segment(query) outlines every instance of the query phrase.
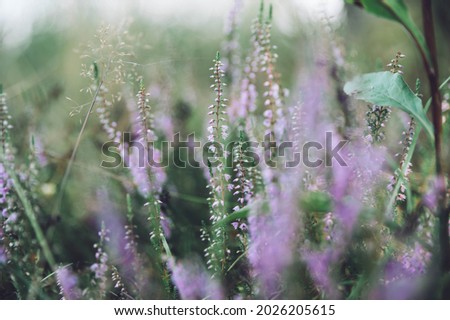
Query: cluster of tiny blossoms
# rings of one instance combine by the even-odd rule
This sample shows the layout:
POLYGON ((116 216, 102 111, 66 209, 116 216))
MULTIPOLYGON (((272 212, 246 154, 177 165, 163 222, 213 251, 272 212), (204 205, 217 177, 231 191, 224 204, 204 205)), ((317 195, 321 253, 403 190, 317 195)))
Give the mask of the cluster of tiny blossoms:
POLYGON ((236 80, 240 78, 240 67, 241 62, 240 53, 240 48, 237 29, 239 22, 239 14, 243 6, 243 0, 235 0, 232 8, 229 13, 228 18, 225 25, 225 40, 222 46, 224 69, 229 79, 230 83, 234 84, 236 80))
POLYGON ((392 73, 404 74, 402 70, 400 70, 404 67, 399 62, 400 59, 405 58, 405 55, 400 52, 397 52, 395 57, 392 59, 391 60, 389 64, 387 64, 387 67, 391 68, 388 70, 392 73))
POLYGON ((153 118, 148 97, 142 82, 141 83, 140 89, 137 95, 138 99, 138 108, 139 114, 137 118, 138 122, 138 131, 136 132, 140 140, 144 145, 144 166, 139 165, 140 159, 136 158, 136 154, 132 155, 133 163, 131 166, 133 176, 136 181, 140 181, 146 184, 145 189, 140 192, 146 197, 147 201, 145 205, 148 209, 148 219, 151 228, 150 239, 155 250, 161 259, 158 263, 162 271, 162 280, 167 291, 170 291, 168 270, 166 265, 162 258, 164 252, 169 255, 167 242, 162 225, 161 203, 157 196, 161 191, 162 184, 166 177, 163 168, 159 168, 149 165, 148 160, 152 153, 154 158, 159 160, 160 154, 153 144, 156 139, 156 136, 153 130, 153 118))
POLYGON ((149 95, 141 83, 141 87, 137 95, 138 101, 137 106, 136 123, 133 127, 133 131, 138 138, 138 142, 142 143, 144 147, 144 154, 140 156, 139 152, 134 152, 130 154, 130 168, 132 176, 138 190, 145 198, 151 193, 159 193, 166 178, 165 174, 162 168, 147 165, 150 154, 155 161, 160 161, 160 152, 155 148, 153 144, 156 139, 156 136, 153 129, 153 119, 152 110, 149 101, 149 95))
POLYGON ((106 295, 106 291, 108 278, 107 273, 109 268, 108 265, 108 255, 105 250, 106 243, 109 242, 110 239, 108 235, 109 231, 105 226, 102 222, 102 227, 98 234, 99 238, 99 242, 93 245, 96 250, 95 256, 96 262, 89 267, 94 274, 94 279, 93 283, 97 289, 95 291, 99 298, 104 298, 106 295))
POLYGON ((76 275, 71 271, 69 267, 60 267, 56 272, 57 284, 60 290, 60 294, 63 300, 71 300, 80 299, 82 295, 81 290, 77 287, 78 279, 76 275))
POLYGON ((100 123, 103 129, 106 133, 109 140, 118 143, 120 142, 121 132, 117 128, 117 122, 111 120, 111 110, 114 103, 107 98, 108 88, 104 85, 99 88, 99 95, 97 96, 97 100, 98 106, 96 110, 99 118, 100 123))
POLYGON ((12 127, 10 123, 10 116, 8 112, 8 108, 6 102, 6 95, 0 91, 0 147, 1 149, 0 154, 1 158, 0 167, 0 241, 0 264, 5 263, 8 259, 8 247, 13 243, 8 243, 7 236, 12 230, 9 224, 15 220, 14 207, 13 199, 10 195, 12 188, 12 181, 7 172, 7 166, 13 163, 14 157, 10 147, 8 139, 9 131, 12 127))
POLYGON ((279 75, 275 69, 275 65, 278 55, 272 51, 277 47, 271 45, 271 29, 272 25, 271 21, 272 17, 272 7, 270 6, 268 19, 265 21, 261 43, 263 50, 260 62, 261 66, 261 70, 265 75, 263 98, 265 110, 263 114, 264 116, 264 121, 263 123, 266 128, 265 134, 274 134, 277 119, 282 119, 283 114, 282 105, 283 107, 282 98, 282 91, 279 84, 279 75))
POLYGON ((209 168, 210 174, 210 178, 208 186, 209 190, 209 196, 208 200, 210 208, 210 218, 212 222, 213 229, 210 235, 203 233, 202 238, 208 241, 209 245, 205 250, 205 255, 208 260, 208 268, 213 270, 214 275, 220 274, 225 269, 226 251, 225 245, 226 237, 226 233, 223 227, 215 227, 216 223, 228 216, 225 201, 227 192, 232 190, 231 175, 226 173, 225 166, 228 155, 227 150, 220 153, 216 145, 219 144, 223 146, 228 136, 228 127, 225 116, 228 113, 225 111, 227 99, 223 97, 223 91, 225 84, 222 79, 224 76, 219 52, 217 52, 216 59, 213 60, 214 66, 210 69, 213 73, 211 77, 215 81, 211 86, 215 92, 215 96, 214 104, 210 105, 208 114, 210 118, 208 125, 208 140, 211 144, 208 151, 212 154, 210 158, 214 163, 214 168, 210 163, 209 168))
POLYGON ((397 197, 397 201, 401 202, 406 200, 406 194, 407 184, 409 180, 409 176, 411 172, 412 163, 407 161, 407 155, 412 142, 414 137, 415 129, 415 121, 413 117, 408 124, 408 130, 402 132, 403 139, 400 143, 403 147, 402 152, 397 154, 396 155, 401 157, 399 170, 398 168, 392 177, 390 182, 388 186, 388 191, 391 192, 394 190, 394 187, 401 176, 401 178, 399 191, 397 197))
POLYGON ((385 139, 385 134, 384 130, 385 124, 390 117, 391 112, 391 108, 386 106, 373 105, 369 105, 368 108, 369 109, 366 113, 366 120, 369 134, 366 138, 373 143, 378 143, 385 139))
POLYGON ((129 299, 127 298, 131 297, 127 291, 125 285, 119 272, 115 266, 112 266, 111 278, 115 288, 119 290, 119 299, 124 300, 129 299))
POLYGON ((244 118, 250 113, 256 112, 257 106, 256 102, 258 95, 256 85, 256 76, 260 68, 260 60, 263 51, 263 47, 261 44, 263 36, 262 19, 263 6, 261 2, 260 16, 253 21, 251 29, 252 34, 250 39, 251 45, 250 53, 246 56, 240 87, 240 97, 239 101, 235 107, 237 116, 244 118))
POLYGON ((215 144, 223 144, 228 136, 228 127, 225 116, 228 113, 225 111, 227 99, 223 98, 223 89, 225 85, 222 79, 224 75, 219 53, 218 52, 214 61, 214 66, 209 69, 213 71, 211 78, 215 80, 211 86, 216 94, 215 103, 209 106, 209 110, 208 114, 210 118, 208 125, 208 141, 212 143, 208 149, 212 154, 212 159, 216 162, 214 170, 211 167, 210 190, 210 196, 211 206, 213 210, 212 220, 217 221, 225 217, 225 193, 227 189, 230 190, 234 187, 229 183, 231 176, 225 172, 225 160, 228 156, 225 150, 221 155, 215 144))
POLYGON ((12 152, 10 151, 8 139, 8 132, 12 127, 9 122, 10 116, 8 112, 8 108, 6 104, 6 95, 2 93, 0 95, 0 144, 2 161, 0 164, 0 203, 2 211, 2 215, 5 219, 8 215, 8 201, 7 195, 11 188, 11 181, 8 175, 6 165, 8 165, 13 158, 12 152))
POLYGON ((234 212, 238 210, 248 203, 253 194, 253 190, 254 186, 250 176, 249 168, 247 168, 249 164, 249 160, 245 157, 244 150, 244 139, 243 134, 241 131, 240 140, 233 149, 233 155, 235 179, 233 179, 234 187, 234 191, 233 195, 238 197, 237 200, 237 205, 233 208, 234 212))

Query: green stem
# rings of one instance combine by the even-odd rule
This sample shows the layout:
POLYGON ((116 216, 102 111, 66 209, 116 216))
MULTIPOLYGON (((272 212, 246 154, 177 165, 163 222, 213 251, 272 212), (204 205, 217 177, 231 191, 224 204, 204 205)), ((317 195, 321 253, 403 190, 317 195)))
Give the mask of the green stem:
POLYGON ((6 168, 7 172, 13 183, 14 188, 23 206, 26 215, 29 221, 36 236, 36 238, 43 252, 44 257, 53 271, 57 271, 56 262, 43 232, 37 220, 33 209, 31 204, 26 195, 25 191, 22 187, 17 176, 13 170, 7 166, 3 166, 6 168))
POLYGON ((98 85, 92 100, 88 111, 84 119, 81 129, 79 133, 73 150, 62 180, 59 188, 59 192, 54 206, 52 211, 52 215, 55 216, 57 215, 61 205, 65 190, 72 167, 74 163, 75 158, 81 142, 82 136, 86 128, 89 119, 96 102, 98 96, 100 91, 100 89, 103 84, 103 79, 98 85))
MULTIPOLYGON (((418 123, 417 123, 413 139, 402 167, 397 181, 392 192, 387 206, 385 212, 388 215, 391 211, 395 203, 395 199, 397 196, 401 183, 405 182, 404 177, 406 173, 407 168, 407 164, 411 161, 413 154, 415 150, 419 135, 423 127, 418 123)), ((432 99, 431 98, 427 100, 425 107, 425 112, 427 112, 430 107, 432 99)), ((440 85, 439 90, 445 87, 446 83, 450 82, 450 76, 440 85)))

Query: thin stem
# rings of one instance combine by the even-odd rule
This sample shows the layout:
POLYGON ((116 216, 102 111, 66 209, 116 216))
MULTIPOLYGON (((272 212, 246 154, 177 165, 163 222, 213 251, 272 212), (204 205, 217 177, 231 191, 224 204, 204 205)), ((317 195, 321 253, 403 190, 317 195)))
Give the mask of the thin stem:
POLYGON ((443 173, 441 147, 442 118, 441 95, 438 86, 438 81, 439 77, 436 45, 433 19, 432 6, 431 0, 422 0, 423 23, 426 42, 430 52, 430 61, 431 65, 428 71, 428 75, 430 86, 432 101, 432 116, 434 128, 435 140, 435 150, 436 174, 439 181, 437 214, 439 218, 439 240, 440 254, 442 273, 450 272, 450 243, 448 223, 449 223, 449 208, 446 208, 446 193, 445 178, 443 173))
MULTIPOLYGON (((22 187, 16 174, 12 169, 7 166, 4 166, 7 171, 9 176, 12 180, 14 188, 16 191, 19 198, 22 203, 25 213, 36 236, 36 238, 42 250, 44 257, 52 270, 53 271, 57 271, 56 262, 43 232, 38 222, 35 214, 31 204, 26 195, 25 191, 22 187)), ((2 152, 2 161, 4 155, 2 152)))
POLYGON ((437 52, 436 47, 432 13, 431 0, 422 0, 423 22, 425 34, 425 39, 430 52, 430 64, 427 71, 430 86, 432 101, 432 115, 434 128, 435 140, 436 168, 436 173, 438 176, 442 175, 441 154, 441 141, 442 119, 441 96, 438 87, 438 77, 439 79, 438 71, 437 52))
MULTIPOLYGON (((411 160, 417 143, 418 138, 422 129, 422 127, 418 122, 416 128, 414 135, 413 140, 410 146, 404 163, 401 167, 401 171, 397 180, 385 211, 387 215, 392 208, 395 202, 401 183, 403 183, 405 174, 406 173, 407 165, 411 160)), ((425 112, 428 111, 432 101, 431 97, 427 101, 425 105, 425 112)), ((439 90, 445 87, 446 84, 450 82, 450 76, 440 85, 439 90)))
POLYGON ((73 150, 69 161, 64 174, 59 190, 58 196, 52 211, 52 216, 56 216, 60 208, 64 193, 68 180, 79 146, 81 142, 82 136, 86 128, 89 119, 96 102, 98 96, 100 91, 100 89, 103 84, 103 80, 99 82, 99 83, 95 92, 88 111, 84 119, 81 129, 79 133, 73 150))

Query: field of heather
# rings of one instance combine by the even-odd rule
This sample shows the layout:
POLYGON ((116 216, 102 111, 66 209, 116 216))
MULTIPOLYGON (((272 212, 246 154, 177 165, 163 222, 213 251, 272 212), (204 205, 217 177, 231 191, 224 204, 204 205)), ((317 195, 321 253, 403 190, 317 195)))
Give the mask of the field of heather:
POLYGON ((450 299, 449 185, 450 129, 450 13, 447 0, 322 0, 108 1, 50 1, 2 0, 0 10, 0 299, 450 299))

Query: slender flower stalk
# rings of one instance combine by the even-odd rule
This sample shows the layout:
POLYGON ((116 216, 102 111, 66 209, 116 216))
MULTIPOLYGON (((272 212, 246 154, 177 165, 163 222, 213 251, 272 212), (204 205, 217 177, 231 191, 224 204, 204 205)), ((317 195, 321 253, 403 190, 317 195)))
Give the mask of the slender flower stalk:
POLYGON ((13 225, 14 225, 17 219, 16 206, 13 194, 13 181, 8 173, 8 168, 12 168, 14 161, 14 154, 10 147, 9 136, 9 131, 12 127, 10 123, 11 116, 9 114, 6 102, 6 94, 0 91, 0 154, 1 158, 0 167, 0 259, 1 263, 5 263, 11 259, 11 252, 17 249, 18 241, 12 240, 16 238, 13 225))
POLYGON ((109 257, 105 249, 107 244, 110 240, 109 235, 109 230, 107 230, 103 222, 101 228, 98 234, 99 238, 99 242, 93 245, 96 250, 95 257, 96 262, 91 265, 90 269, 94 274, 93 282, 94 288, 92 289, 96 291, 92 292, 94 296, 100 299, 106 298, 106 292, 108 284, 108 278, 107 273, 109 269, 109 257))
POLYGON ((407 156, 414 137, 415 129, 416 126, 414 118, 412 118, 408 124, 408 130, 403 132, 402 134, 404 138, 400 143, 403 147, 402 152, 396 155, 401 157, 399 169, 397 169, 392 177, 390 182, 388 186, 388 192, 394 192, 394 187, 399 179, 400 175, 402 175, 400 182, 400 186, 399 191, 396 198, 397 202, 405 202, 406 198, 407 185, 409 181, 409 176, 411 172, 412 163, 407 161, 407 156))
POLYGON ((403 65, 400 64, 400 59, 405 58, 405 55, 400 52, 397 52, 395 56, 387 65, 390 69, 388 70, 392 73, 393 73, 403 74, 402 67, 403 69, 403 65))
MULTIPOLYGON (((390 117, 391 111, 391 107, 385 106, 371 105, 373 106, 368 106, 368 110, 366 113, 366 118, 368 133, 368 140, 372 143, 379 143, 384 140, 385 136, 384 128, 387 122, 390 117)), ((403 66, 398 61, 406 56, 399 51, 395 56, 387 65, 391 73, 403 74, 403 66)))
POLYGON ((0 146, 1 150, 2 162, 0 162, 0 200, 1 216, 4 218, 8 218, 11 209, 12 204, 9 199, 8 195, 11 191, 12 187, 12 181, 9 176, 7 170, 6 166, 11 166, 14 160, 14 156, 12 151, 10 147, 9 138, 9 131, 12 127, 10 123, 11 117, 8 112, 8 108, 6 102, 6 95, 0 92, 0 146))
MULTIPOLYGON (((136 290, 130 290, 135 293, 134 297, 139 297, 144 288, 148 283, 144 277, 143 260, 138 250, 137 244, 138 236, 135 232, 136 226, 133 221, 134 215, 130 196, 127 193, 127 222, 124 227, 125 231, 124 240, 125 243, 124 250, 125 255, 121 270, 125 269, 124 272, 127 277, 134 286, 136 290)), ((122 282, 118 270, 113 270, 113 278, 115 274, 117 281, 115 287, 120 289, 122 295, 128 294, 123 283, 122 282)))
POLYGON ((161 152, 154 147, 154 143, 157 139, 154 129, 152 108, 149 103, 149 95, 146 91, 141 81, 141 88, 137 95, 138 101, 137 106, 137 110, 133 110, 132 115, 136 120, 133 126, 133 134, 137 137, 137 141, 143 145, 143 154, 140 152, 133 152, 129 153, 129 162, 127 165, 130 169, 131 175, 139 193, 144 197, 148 197, 150 193, 156 197, 161 192, 162 186, 166 178, 166 176, 163 168, 154 166, 152 161, 159 162, 161 159, 161 152))
POLYGON ((108 90, 104 84, 100 89, 99 94, 97 98, 97 107, 96 111, 98 115, 100 124, 107 135, 109 141, 113 141, 120 144, 121 132, 117 128, 117 122, 111 120, 111 111, 113 103, 107 96, 108 90))
MULTIPOLYGON (((125 26, 124 30, 111 30, 111 26, 102 26, 96 33, 94 42, 87 45, 87 51, 82 56, 82 58, 89 58, 92 63, 88 65, 82 64, 81 76, 90 80, 91 82, 87 89, 81 90, 90 94, 92 98, 85 116, 59 187, 59 191, 52 211, 52 215, 56 216, 59 212, 68 180, 84 133, 92 113, 97 108, 101 124, 110 139, 117 142, 120 138, 120 134, 117 130, 117 124, 110 119, 110 110, 114 102, 121 100, 120 90, 117 90, 117 94, 108 94, 112 86, 125 84, 126 80, 134 79, 134 72, 125 66, 124 60, 133 55, 130 44, 133 39, 128 38, 129 34, 125 26)), ((73 115, 80 113, 84 106, 77 105, 70 114, 73 115)))
POLYGON ((138 131, 139 139, 144 145, 144 168, 139 164, 134 163, 134 167, 137 171, 134 175, 134 179, 144 179, 148 184, 148 189, 140 192, 148 199, 145 205, 148 209, 149 216, 148 219, 151 228, 150 239, 156 252, 158 259, 158 265, 161 273, 163 284, 168 294, 171 294, 171 289, 169 272, 166 265, 165 259, 171 258, 171 252, 164 234, 161 221, 162 217, 160 203, 158 193, 161 192, 161 186, 159 182, 165 178, 164 172, 160 169, 152 167, 148 161, 149 157, 154 155, 153 141, 157 140, 153 130, 151 109, 148 103, 148 96, 141 80, 141 86, 137 95, 138 99, 138 111, 139 109, 138 121, 140 124, 140 130, 138 131))
POLYGON ((11 116, 10 116, 8 111, 8 107, 6 103, 6 94, 0 91, 0 147, 2 148, 2 152, 5 162, 8 161, 13 162, 14 158, 9 141, 9 130, 12 129, 12 125, 10 123, 11 116))
MULTIPOLYGON (((416 124, 415 120, 412 116, 408 124, 408 130, 402 133, 404 139, 399 143, 404 146, 401 154, 396 155, 401 157, 400 164, 399 168, 395 171, 387 188, 389 192, 393 192, 396 185, 398 181, 400 181, 399 190, 396 196, 397 203, 400 203, 406 200, 406 194, 408 181, 408 177, 411 172, 411 162, 407 161, 407 157, 414 138, 416 124)), ((400 52, 397 52, 396 56, 390 62, 390 63, 386 66, 390 68, 389 72, 394 73, 403 74, 402 70, 403 66, 398 61, 406 56, 400 52)), ((416 85, 417 96, 419 95, 418 90, 419 92, 420 83, 419 81, 416 85)))
POLYGON ((223 55, 224 71, 227 76, 228 81, 230 85, 234 86, 237 81, 241 77, 240 72, 240 64, 241 64, 239 39, 238 26, 240 22, 239 14, 243 6, 243 0, 234 0, 233 5, 228 15, 225 25, 225 40, 222 46, 222 51, 223 55))
POLYGON ((240 97, 238 101, 233 101, 231 108, 232 115, 244 119, 249 114, 253 114, 257 108, 257 98, 258 94, 257 89, 257 74, 259 73, 261 56, 263 51, 262 41, 263 37, 263 2, 261 2, 260 12, 259 17, 254 20, 252 24, 251 31, 252 33, 250 43, 251 41, 251 48, 248 55, 245 59, 242 77, 240 84, 240 97))
POLYGON ((115 288, 119 290, 119 299, 124 300, 128 300, 130 296, 127 290, 120 274, 116 266, 111 266, 112 271, 111 272, 111 278, 115 288))
POLYGON ((214 91, 216 96, 214 104, 210 105, 208 114, 210 117, 208 128, 209 151, 212 155, 213 165, 210 161, 210 178, 208 186, 209 192, 210 218, 212 222, 212 234, 210 238, 210 243, 205 253, 208 259, 209 268, 213 270, 214 276, 218 276, 225 271, 227 251, 226 244, 226 233, 223 227, 215 227, 216 223, 228 216, 226 204, 225 204, 227 193, 233 189, 231 182, 231 176, 226 173, 226 160, 228 156, 228 151, 224 150, 224 143, 228 136, 228 127, 225 116, 228 113, 225 111, 227 99, 223 97, 223 91, 225 84, 222 79, 224 76, 219 52, 217 52, 214 62, 214 66, 210 69, 214 74, 210 77, 215 80, 211 87, 214 91))
POLYGON ((249 203, 253 193, 254 186, 250 176, 249 168, 249 159, 246 158, 244 154, 245 150, 244 149, 244 136, 241 130, 239 141, 233 149, 233 155, 235 179, 233 181, 234 186, 233 187, 233 196, 237 196, 237 205, 233 209, 234 212, 242 208, 249 203))
POLYGON ((272 17, 272 6, 270 6, 268 19, 264 22, 263 35, 261 42, 263 49, 260 60, 260 71, 265 74, 263 98, 264 104, 264 126, 266 127, 265 134, 270 134, 275 136, 275 127, 278 120, 283 119, 282 98, 283 94, 280 85, 279 75, 275 69, 275 65, 278 55, 272 51, 277 47, 272 46, 271 39, 272 17))

